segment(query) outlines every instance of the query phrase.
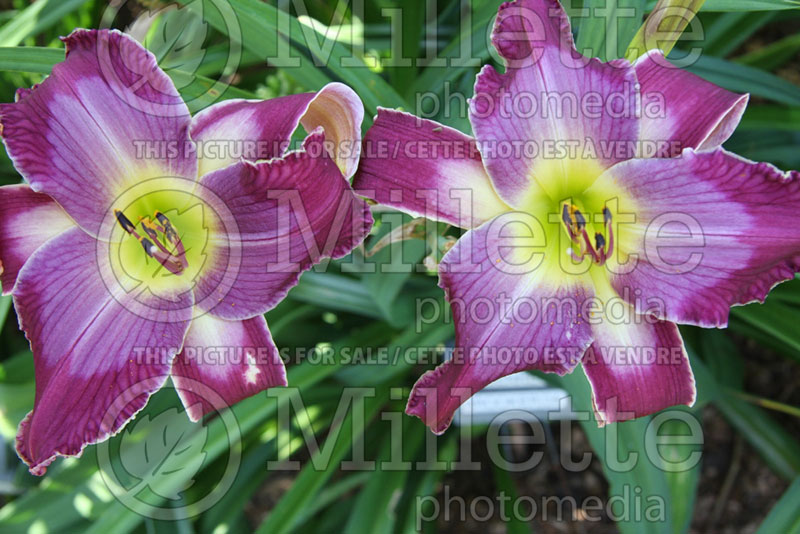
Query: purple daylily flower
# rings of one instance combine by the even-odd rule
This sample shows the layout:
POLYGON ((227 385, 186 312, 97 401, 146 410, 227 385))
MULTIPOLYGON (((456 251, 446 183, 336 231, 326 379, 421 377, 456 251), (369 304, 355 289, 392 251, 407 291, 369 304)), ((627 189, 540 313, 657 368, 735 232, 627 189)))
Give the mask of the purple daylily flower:
POLYGON ((457 337, 454 357, 420 378, 410 396, 406 412, 419 417, 437 434, 446 430, 457 407, 488 383, 508 374, 533 369, 565 375, 581 363, 591 386, 598 425, 635 418, 678 404, 693 405, 696 393, 694 379, 676 323, 724 328, 731 306, 762 300, 776 283, 792 278, 800 266, 800 232, 795 221, 800 210, 800 175, 795 171, 784 173, 769 164, 750 162, 720 148, 739 122, 749 97, 728 92, 669 64, 659 51, 651 51, 632 64, 620 59, 607 63, 583 57, 575 50, 566 14, 555 0, 520 0, 500 6, 492 42, 507 65, 503 74, 486 65, 477 77, 469 112, 475 139, 440 124, 382 108, 366 138, 355 188, 385 205, 468 229, 440 263, 440 283, 451 306, 457 337))
POLYGON ((108 438, 144 407, 150 395, 171 376, 192 420, 221 407, 195 386, 199 384, 229 405, 267 388, 286 384, 285 370, 262 314, 280 302, 302 273, 325 257, 342 257, 363 240, 373 223, 366 203, 356 197, 347 181, 357 166, 363 108, 354 92, 342 84, 331 83, 318 92, 260 101, 233 100, 217 104, 192 117, 177 91, 150 53, 121 32, 77 30, 65 38, 66 58, 40 86, 19 90, 15 104, 0 104, 0 118, 6 150, 27 184, 0 187, 0 253, 2 290, 12 294, 21 326, 30 342, 35 361, 36 389, 34 408, 20 425, 16 449, 33 474, 43 474, 56 455, 79 455, 85 446, 108 438), (299 123, 311 133, 298 151, 285 151, 299 123))

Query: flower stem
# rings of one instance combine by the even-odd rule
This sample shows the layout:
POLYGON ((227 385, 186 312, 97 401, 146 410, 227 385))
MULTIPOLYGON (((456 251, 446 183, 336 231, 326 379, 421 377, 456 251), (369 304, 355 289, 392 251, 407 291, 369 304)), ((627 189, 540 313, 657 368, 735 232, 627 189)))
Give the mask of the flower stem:
POLYGON ((800 418, 800 407, 793 406, 773 400, 760 397, 736 390, 730 389, 729 391, 735 396, 741 399, 764 408, 788 414, 789 415, 800 418))

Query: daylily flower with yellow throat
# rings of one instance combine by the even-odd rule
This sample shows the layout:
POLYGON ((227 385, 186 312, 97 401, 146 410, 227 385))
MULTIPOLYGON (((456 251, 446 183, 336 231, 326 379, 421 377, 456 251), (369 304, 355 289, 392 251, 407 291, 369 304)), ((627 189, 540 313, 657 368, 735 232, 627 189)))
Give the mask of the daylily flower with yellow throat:
POLYGON ((439 264, 440 283, 451 306, 456 332, 454 357, 420 378, 412 392, 406 409, 439 434, 447 428, 456 409, 474 393, 504 375, 531 369, 565 374, 581 364, 592 388, 594 412, 600 425, 642 416, 676 404, 693 405, 696 393, 694 379, 676 323, 724 328, 731 306, 762 300, 776 283, 792 278, 800 266, 800 175, 746 160, 719 148, 737 126, 748 96, 733 94, 669 64, 659 51, 652 51, 631 64, 622 59, 604 63, 576 52, 567 16, 556 0, 520 0, 500 5, 492 42, 507 65, 503 74, 486 65, 478 75, 469 110, 474 139, 444 125, 382 108, 367 136, 355 188, 385 205, 468 229, 439 264))
POLYGON ((0 254, 3 293, 11 293, 21 326, 30 342, 35 361, 36 389, 34 408, 20 425, 16 450, 34 474, 43 474, 56 455, 79 455, 84 447, 118 432, 170 375, 191 419, 220 408, 192 384, 202 384, 229 405, 272 386, 287 384, 284 367, 262 314, 280 302, 302 273, 323 258, 344 256, 364 238, 373 223, 366 204, 355 196, 347 181, 357 165, 363 107, 348 87, 332 83, 320 91, 262 101, 231 100, 212 106, 192 117, 173 84, 149 52, 121 32, 77 30, 66 38, 66 58, 40 86, 18 90, 16 103, 0 105, 3 138, 8 153, 26 184, 0 187, 0 254), (285 151, 299 123, 310 132, 299 151, 285 151))

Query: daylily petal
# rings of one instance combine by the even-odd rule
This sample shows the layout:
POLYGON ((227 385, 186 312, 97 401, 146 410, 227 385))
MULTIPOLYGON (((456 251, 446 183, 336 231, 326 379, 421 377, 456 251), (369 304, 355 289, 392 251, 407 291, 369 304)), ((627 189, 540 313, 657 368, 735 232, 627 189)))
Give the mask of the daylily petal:
POLYGON ((292 95, 265 100, 229 100, 214 105, 200 112, 193 118, 190 132, 192 139, 198 143, 201 176, 241 160, 254 161, 283 156, 287 150, 293 133, 301 123, 308 133, 319 127, 323 127, 331 154, 345 177, 350 178, 354 173, 358 164, 361 147, 361 125, 364 113, 363 105, 357 95, 346 85, 334 81, 317 92, 292 95))
POLYGON ((195 422, 204 415, 231 405, 270 387, 287 385, 285 368, 270 334, 265 319, 261 315, 241 321, 230 321, 205 314, 194 319, 187 333, 183 349, 173 362, 172 379, 190 418, 195 422))
POLYGON ((209 265, 198 280, 195 293, 199 308, 226 319, 245 319, 264 312, 276 305, 297 282, 301 273, 326 257, 337 258, 347 254, 366 237, 373 222, 367 203, 355 197, 350 186, 324 148, 324 133, 319 129, 307 137, 302 150, 289 153, 283 158, 257 163, 239 162, 205 176, 201 182, 230 210, 231 215, 224 222, 225 229, 213 236, 215 255, 209 259, 209 265))
POLYGON ((158 68, 155 58, 133 39, 117 31, 76 30, 66 38, 66 60, 54 67, 50 76, 33 90, 19 95, 20 99, 12 104, 0 104, 0 118, 4 142, 14 165, 34 190, 49 194, 89 233, 97 235, 101 223, 116 197, 136 182, 154 177, 177 176, 195 179, 196 159, 191 149, 188 136, 189 112, 168 76, 158 68))
POLYGON ((18 88, 15 93, 15 102, 21 100, 27 96, 37 87, 38 87, 38 84, 37 84, 30 88, 18 88))
POLYGON ((49 239, 76 225, 48 195, 34 192, 28 185, 19 184, 0 187, 0 278, 3 294, 8 294, 12 289, 16 281, 18 273, 32 253, 49 239))
POLYGON ((365 137, 365 150, 354 185, 357 190, 382 204, 398 208, 415 216, 423 216, 465 228, 474 228, 495 216, 511 209, 497 195, 485 170, 474 140, 458 131, 435 122, 418 118, 408 113, 379 108, 377 118, 365 137))
POLYGON ((583 359, 583 368, 591 385, 594 411, 599 425, 641 417, 671 406, 683 404, 690 406, 694 404, 696 393, 694 379, 678 328, 673 323, 631 314, 627 319, 616 324, 605 322, 594 326, 594 341, 583 359))
POLYGON ((13 295, 21 327, 30 341, 36 369, 36 395, 33 410, 20 425, 16 449, 34 474, 43 474, 48 464, 58 455, 78 455, 86 445, 100 441, 115 433, 145 405, 150 394, 160 388, 168 375, 172 357, 180 348, 191 318, 192 301, 190 292, 157 296, 140 292, 127 293, 120 287, 107 286, 111 269, 100 243, 76 227, 52 239, 38 249, 21 270, 13 295))
POLYGON ((520 371, 534 369, 564 374, 576 367, 592 340, 587 307, 582 304, 592 296, 590 288, 581 277, 560 278, 543 265, 536 266, 536 246, 513 242, 517 239, 525 239, 527 218, 516 213, 498 217, 476 229, 468 231, 445 256, 440 266, 440 283, 451 306, 456 331, 455 352, 453 358, 419 378, 411 393, 405 412, 419 417, 436 433, 441 433, 448 427, 455 411, 466 399, 496 379, 520 371), (519 252, 531 257, 530 261, 519 261, 519 252), (506 256, 508 246, 517 249, 506 256))
POLYGON ((643 108, 640 137, 644 141, 667 142, 673 145, 670 156, 677 156, 683 148, 694 148, 700 150, 710 150, 720 145, 731 136, 740 120, 748 102, 749 95, 736 94, 715 85, 685 70, 679 69, 666 60, 660 50, 651 50, 635 62, 635 68, 640 87, 643 108))
POLYGON ((768 163, 753 163, 718 148, 711 152, 684 151, 680 158, 632 160, 618 164, 598 180, 598 184, 611 180, 628 193, 635 204, 636 223, 619 225, 621 252, 637 256, 612 275, 612 284, 621 297, 634 304, 640 313, 652 313, 664 320, 707 327, 726 326, 730 306, 763 299, 775 284, 792 278, 800 268, 800 230, 796 218, 800 210, 800 172, 783 173, 768 163))
POLYGON ((529 197, 544 191, 554 198, 561 195, 567 181, 591 181, 604 169, 616 162, 632 157, 639 135, 639 126, 635 111, 637 93, 635 89, 636 77, 633 67, 622 59, 607 63, 582 57, 575 51, 567 16, 557 1, 520 0, 501 4, 493 34, 493 44, 506 62, 506 72, 501 74, 488 64, 478 75, 470 108, 470 121, 487 170, 500 196, 512 207, 523 209, 529 197))

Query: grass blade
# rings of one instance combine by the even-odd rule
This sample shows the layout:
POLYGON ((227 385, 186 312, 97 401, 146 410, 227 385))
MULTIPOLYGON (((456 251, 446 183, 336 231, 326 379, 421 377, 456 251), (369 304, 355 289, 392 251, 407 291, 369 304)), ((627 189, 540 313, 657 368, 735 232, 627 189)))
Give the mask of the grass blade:
POLYGON ((89 0, 40 0, 33 3, 16 15, 0 28, 0 47, 11 47, 19 45, 24 39, 38 34, 59 22, 68 14, 82 7, 89 0))
POLYGON ((742 93, 748 93, 791 106, 800 106, 800 88, 790 82, 761 70, 710 56, 700 56, 695 63, 687 67, 689 71, 709 81, 732 91, 742 93))
POLYGON ((756 534, 772 534, 776 533, 791 534, 796 534, 800 533, 800 497, 800 476, 790 486, 781 498, 770 511, 766 519, 760 526, 756 534))

